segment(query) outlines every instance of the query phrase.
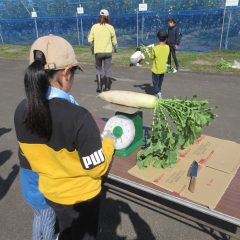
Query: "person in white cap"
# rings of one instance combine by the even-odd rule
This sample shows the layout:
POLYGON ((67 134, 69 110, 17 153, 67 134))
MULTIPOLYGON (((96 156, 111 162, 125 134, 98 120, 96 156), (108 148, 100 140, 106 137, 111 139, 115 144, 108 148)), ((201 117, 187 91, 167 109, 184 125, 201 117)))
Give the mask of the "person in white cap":
POLYGON ((59 240, 93 240, 97 237, 101 187, 101 176, 105 174, 109 168, 114 150, 114 142, 111 135, 103 135, 101 139, 99 130, 92 116, 87 109, 81 107, 69 93, 74 82, 74 75, 77 69, 81 69, 71 45, 61 37, 51 35, 39 38, 33 44, 30 51, 30 64, 25 73, 24 81, 26 97, 17 107, 14 118, 16 134, 19 147, 19 156, 24 192, 28 201, 40 216, 39 227, 42 231, 39 236, 34 235, 33 240, 52 240, 52 236, 46 236, 42 233, 50 227, 46 218, 42 210, 42 206, 55 211, 59 224, 59 240))
POLYGON ((96 92, 102 92, 102 90, 107 91, 111 89, 111 69, 112 55, 113 47, 115 52, 117 51, 117 40, 114 27, 110 24, 109 13, 107 9, 102 9, 99 14, 98 23, 93 25, 91 29, 90 33, 88 37, 88 42, 93 45, 93 51, 95 55, 96 71, 97 87, 96 92), (104 77, 101 77, 102 71, 102 65, 104 65, 104 77), (104 90, 103 88, 104 85, 104 90))

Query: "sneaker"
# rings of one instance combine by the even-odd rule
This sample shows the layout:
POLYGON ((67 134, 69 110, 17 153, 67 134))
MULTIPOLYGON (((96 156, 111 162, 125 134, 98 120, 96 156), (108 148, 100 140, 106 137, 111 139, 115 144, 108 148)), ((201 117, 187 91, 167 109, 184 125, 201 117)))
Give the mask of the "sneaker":
POLYGON ((157 97, 160 99, 162 99, 162 95, 160 91, 159 93, 156 94, 156 98, 157 97))
POLYGON ((173 73, 179 72, 178 71, 178 70, 174 68, 173 69, 173 73))
POLYGON ((138 67, 142 67, 142 64, 141 66, 138 62, 136 65, 138 67))

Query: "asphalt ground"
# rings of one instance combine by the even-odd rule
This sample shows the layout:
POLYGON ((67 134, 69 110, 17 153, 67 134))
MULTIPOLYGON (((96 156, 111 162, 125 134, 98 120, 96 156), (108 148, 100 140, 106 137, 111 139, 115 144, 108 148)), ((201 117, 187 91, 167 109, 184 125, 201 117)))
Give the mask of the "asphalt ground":
MULTIPOLYGON (((24 96, 23 79, 25 69, 27 65, 27 61, 14 61, 0 60, 0 81, 1 85, 0 90, 0 240, 31 240, 31 230, 32 212, 30 208, 24 201, 21 194, 18 170, 17 146, 13 121, 14 112, 17 105, 24 96)), ((225 239, 217 233, 212 232, 208 229, 195 224, 186 224, 182 221, 177 220, 166 215, 157 213, 151 210, 121 198, 116 195, 108 193, 102 203, 100 222, 100 230, 99 239, 104 240, 124 239, 134 240, 132 239, 147 240, 155 239, 160 240, 198 240, 225 239)), ((240 143, 240 129, 239 125, 240 115, 240 76, 231 74, 203 74, 184 72, 181 71, 176 74, 169 74, 165 76, 163 87, 163 97, 166 98, 175 96, 180 97, 189 97, 196 95, 200 98, 209 98, 212 106, 218 106, 217 113, 219 117, 215 120, 211 126, 204 130, 204 133, 216 137, 235 141, 240 143)), ((116 109, 106 102, 96 98, 96 92, 95 73, 94 66, 89 66, 84 66, 85 71, 76 75, 74 84, 71 93, 81 105, 88 109, 93 115, 106 118, 113 116, 116 109)), ((112 89, 119 90, 128 90, 140 92, 147 92, 151 91, 151 74, 148 69, 142 68, 127 68, 114 66, 112 70, 114 79, 112 89)), ((152 110, 144 110, 144 124, 148 126, 151 124, 152 116, 152 110)))

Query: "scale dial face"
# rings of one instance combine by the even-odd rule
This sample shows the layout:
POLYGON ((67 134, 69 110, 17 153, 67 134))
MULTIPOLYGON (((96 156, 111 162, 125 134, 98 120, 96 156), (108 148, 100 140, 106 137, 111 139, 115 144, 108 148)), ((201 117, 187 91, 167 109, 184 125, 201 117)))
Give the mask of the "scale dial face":
POLYGON ((127 117, 123 115, 117 115, 109 119, 105 126, 104 130, 106 130, 111 131, 111 132, 116 139, 115 148, 117 150, 123 149, 127 147, 133 142, 135 135, 135 127, 133 121, 127 117))

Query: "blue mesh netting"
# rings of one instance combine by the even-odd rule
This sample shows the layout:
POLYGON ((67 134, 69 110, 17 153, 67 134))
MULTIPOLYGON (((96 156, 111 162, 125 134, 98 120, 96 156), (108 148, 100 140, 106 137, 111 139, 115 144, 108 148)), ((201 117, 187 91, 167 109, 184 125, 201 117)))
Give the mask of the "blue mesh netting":
MULTIPOLYGON (((136 46, 137 42, 137 15, 136 10, 140 1, 134 0, 117 0, 119 1, 107 0, 88 1, 66 0, 1 0, 0 5, 0 40, 4 43, 27 45, 32 43, 36 38, 36 28, 34 20, 29 16, 33 8, 37 11, 38 17, 36 21, 39 36, 45 35, 51 33, 62 36, 69 40, 73 44, 77 44, 82 41, 86 46, 88 33, 91 27, 97 20, 98 9, 105 8, 109 9, 111 21, 116 30, 120 47, 125 47, 136 46), (81 33, 81 20, 79 15, 76 19, 76 9, 79 5, 81 2, 85 12, 82 16, 83 37, 81 33), (79 42, 78 35, 81 37, 79 42)), ((225 0, 206 0, 202 1, 194 0, 145 0, 148 4, 148 12, 138 13, 139 43, 149 44, 156 41, 156 32, 161 28, 166 28, 166 21, 169 16, 173 16, 177 21, 183 34, 181 47, 185 50, 189 50, 206 51, 212 49, 218 49, 220 43, 222 28, 224 8, 225 0)), ((231 49, 240 49, 240 7, 227 8, 223 31, 222 46, 231 49)))

